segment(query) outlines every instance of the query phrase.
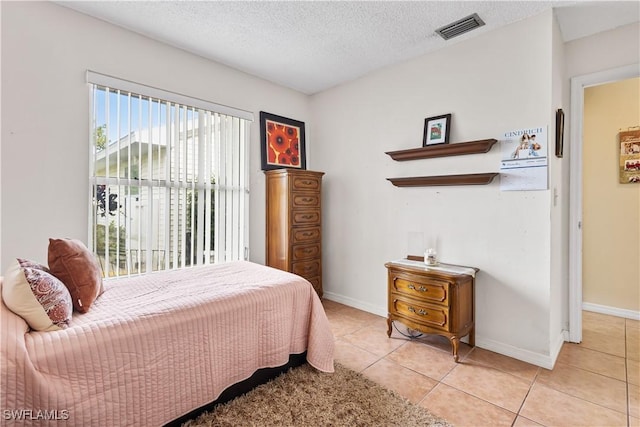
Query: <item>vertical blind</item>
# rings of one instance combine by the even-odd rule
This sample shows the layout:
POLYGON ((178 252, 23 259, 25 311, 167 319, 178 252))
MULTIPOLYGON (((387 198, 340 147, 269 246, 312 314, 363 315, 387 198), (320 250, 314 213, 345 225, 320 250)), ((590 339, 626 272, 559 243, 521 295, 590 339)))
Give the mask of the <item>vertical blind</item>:
POLYGON ((90 164, 90 245, 100 260, 105 277, 118 276, 248 258, 248 144, 251 113, 88 71, 87 77, 91 87, 90 164))

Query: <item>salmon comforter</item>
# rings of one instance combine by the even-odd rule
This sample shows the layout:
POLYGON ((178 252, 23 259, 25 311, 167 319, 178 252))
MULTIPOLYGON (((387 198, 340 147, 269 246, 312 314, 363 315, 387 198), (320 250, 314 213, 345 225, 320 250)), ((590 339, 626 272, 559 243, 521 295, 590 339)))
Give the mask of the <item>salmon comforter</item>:
POLYGON ((62 331, 42 332, 30 331, 23 319, 12 312, 2 303, 0 314, 1 349, 0 404, 1 425, 156 426, 164 424, 216 399, 224 389, 251 376, 258 369, 286 364, 290 354, 307 353, 307 362, 322 372, 333 372, 333 337, 321 303, 309 282, 295 275, 246 261, 229 263, 115 279, 105 281, 105 291, 86 314, 74 313, 70 327, 62 331))

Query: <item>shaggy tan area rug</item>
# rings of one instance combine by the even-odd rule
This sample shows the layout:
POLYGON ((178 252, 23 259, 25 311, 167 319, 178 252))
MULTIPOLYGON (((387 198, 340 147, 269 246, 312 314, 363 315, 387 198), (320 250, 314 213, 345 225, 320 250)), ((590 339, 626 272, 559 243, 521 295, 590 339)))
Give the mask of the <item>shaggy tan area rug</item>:
POLYGON ((305 364, 288 372, 242 396, 184 423, 183 427, 213 426, 217 427, 238 426, 408 426, 451 426, 447 422, 430 414, 426 409, 412 404, 395 393, 380 386, 362 375, 340 365, 336 364, 336 372, 332 374, 322 373, 305 364))

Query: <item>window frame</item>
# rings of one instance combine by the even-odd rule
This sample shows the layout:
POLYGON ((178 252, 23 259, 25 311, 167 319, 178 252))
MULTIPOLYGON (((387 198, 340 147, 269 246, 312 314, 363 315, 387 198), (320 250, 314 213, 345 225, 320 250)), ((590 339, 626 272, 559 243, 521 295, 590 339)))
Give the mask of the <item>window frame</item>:
MULTIPOLYGON (((107 168, 104 178, 96 175, 97 147, 95 130, 99 126, 95 123, 96 113, 94 96, 97 90, 104 90, 108 97, 112 91, 129 96, 137 96, 140 103, 144 99, 151 103, 155 100, 161 105, 171 108, 172 104, 191 109, 192 114, 198 114, 198 141, 201 149, 203 144, 208 144, 206 153, 218 149, 217 165, 208 164, 210 174, 216 172, 216 182, 212 183, 210 179, 197 181, 192 178, 191 186, 184 191, 184 198, 176 202, 167 199, 159 209, 171 214, 174 208, 172 203, 183 203, 183 211, 187 200, 187 194, 190 187, 192 201, 196 194, 203 194, 204 203, 200 204, 197 214, 195 210, 196 202, 191 203, 191 220, 204 224, 204 219, 211 219, 205 213, 211 210, 203 207, 214 193, 225 197, 215 197, 215 212, 217 217, 213 227, 216 233, 225 231, 224 247, 216 250, 212 263, 223 262, 232 260, 249 259, 249 185, 250 181, 249 166, 249 157, 250 128, 253 117, 252 113, 234 108, 121 79, 88 70, 86 75, 89 89, 90 108, 89 119, 90 139, 89 162, 89 222, 88 226, 89 246, 96 251, 96 241, 99 222, 98 217, 99 213, 96 206, 96 190, 98 185, 106 185, 107 193, 110 185, 116 185, 120 188, 138 188, 139 192, 143 187, 147 187, 150 210, 152 210, 155 189, 165 189, 168 196, 175 186, 185 188, 185 182, 171 180, 170 173, 165 180, 154 180, 151 175, 144 179, 140 176, 134 179, 129 174, 132 168, 130 163, 123 169, 127 171, 126 178, 120 177, 120 140, 122 136, 119 127, 117 131, 118 146, 117 177, 111 177, 107 168), (233 125, 228 129, 218 129, 219 135, 214 133, 205 138, 200 119, 209 112, 222 123, 230 120, 233 125), (231 180, 227 171, 228 160, 235 160, 238 176, 231 180), (239 229, 232 238, 227 239, 226 234, 233 231, 230 224, 239 229), (230 139, 237 142, 232 150, 228 150, 223 141, 228 144, 230 139), (230 207, 225 205, 229 196, 234 204, 230 207), (231 137, 221 134, 224 132, 232 132, 231 137), (235 220, 229 215, 237 215, 241 218, 235 220), (217 142, 214 135, 218 135, 217 142), (212 193, 205 194, 206 190, 212 193), (227 156, 235 156, 233 159, 227 156)), ((147 224, 145 238, 147 242, 146 247, 145 269, 132 272, 129 265, 131 253, 127 253, 127 272, 123 274, 119 265, 118 255, 114 275, 110 276, 109 236, 111 224, 108 219, 104 225, 105 241, 105 249, 103 271, 107 277, 124 276, 155 271, 152 262, 153 235, 152 224, 147 224)), ((162 270, 190 267, 185 264, 185 244, 183 241, 180 261, 177 268, 175 261, 178 238, 182 241, 186 239, 186 228, 179 230, 170 232, 174 239, 172 248, 174 255, 172 259, 166 251, 162 270)), ((196 253, 196 264, 210 264, 210 257, 203 257, 208 251, 207 242, 203 243, 203 238, 191 239, 190 265, 194 257, 193 249, 196 253)), ((170 144, 167 140, 165 157, 169 156, 168 152, 170 148, 181 150, 187 150, 188 130, 186 126, 184 147, 172 139, 170 144)), ((107 129, 105 153, 105 168, 110 167, 109 150, 110 141, 107 129)), ((191 173, 195 176, 203 171, 202 166, 196 166, 195 159, 191 173)), ((174 219, 167 215, 165 221, 168 230, 174 219)), ((149 223, 160 220, 148 213, 149 223)), ((149 141, 146 155, 154 152, 149 141)), ((120 230, 120 214, 119 212, 116 230, 120 230)), ((109 200, 107 195, 107 218, 109 213, 109 200)), ((176 222, 187 221, 186 216, 176 222)), ((116 237, 120 240, 120 232, 116 231, 116 237)), ((180 131, 174 136, 180 140, 180 131)), ((142 254, 138 244, 138 257, 142 254)), ((192 138, 195 144, 196 136, 192 134, 192 138)), ((138 234, 138 239, 143 239, 142 234, 138 234)), ((164 238, 172 238, 167 233, 164 238)), ((108 118, 105 127, 109 128, 108 118)), ((149 125, 150 132, 154 126, 149 125)), ((178 123, 183 124, 180 118, 178 123)), ((153 164, 149 159, 149 165, 153 164)), ((198 229, 198 233, 204 230, 198 229)))

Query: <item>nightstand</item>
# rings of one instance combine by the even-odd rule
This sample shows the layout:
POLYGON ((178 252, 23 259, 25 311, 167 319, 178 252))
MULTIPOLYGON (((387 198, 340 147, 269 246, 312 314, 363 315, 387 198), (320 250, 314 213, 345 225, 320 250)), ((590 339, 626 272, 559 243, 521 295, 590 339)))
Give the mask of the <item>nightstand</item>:
POLYGON ((391 336, 393 320, 397 320, 410 328, 423 333, 443 335, 451 341, 454 360, 458 362, 458 351, 460 339, 468 335, 469 345, 475 346, 474 284, 475 275, 480 269, 440 263, 436 266, 428 266, 422 261, 404 259, 384 264, 388 271, 388 336, 391 336))

